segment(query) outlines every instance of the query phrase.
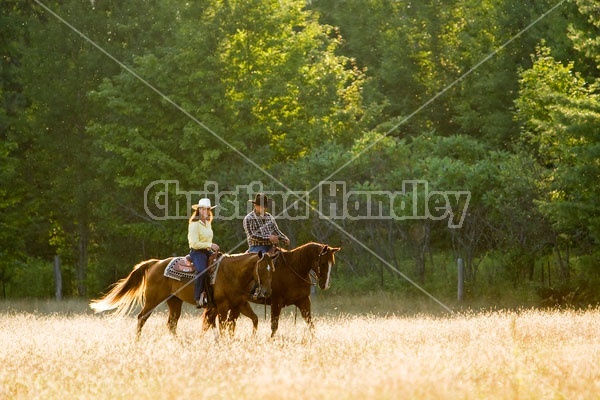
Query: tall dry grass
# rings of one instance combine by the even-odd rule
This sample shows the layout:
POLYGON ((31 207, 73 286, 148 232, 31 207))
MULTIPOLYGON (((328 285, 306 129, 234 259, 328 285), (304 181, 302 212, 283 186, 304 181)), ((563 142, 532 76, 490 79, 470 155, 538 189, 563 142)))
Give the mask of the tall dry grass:
POLYGON ((596 399, 600 398, 600 309, 585 311, 503 311, 440 317, 416 316, 412 317, 327 314, 316 318, 316 331, 313 337, 308 335, 303 321, 294 322, 294 316, 289 311, 283 316, 277 338, 269 339, 269 323, 261 318, 258 335, 252 338, 250 320, 240 319, 235 337, 215 341, 213 334, 199 335, 200 319, 195 313, 187 313, 181 318, 177 338, 170 336, 166 329, 166 315, 163 310, 149 319, 139 342, 134 341, 135 317, 114 319, 83 313, 49 314, 9 311, 0 314, 0 399, 309 399, 596 399))

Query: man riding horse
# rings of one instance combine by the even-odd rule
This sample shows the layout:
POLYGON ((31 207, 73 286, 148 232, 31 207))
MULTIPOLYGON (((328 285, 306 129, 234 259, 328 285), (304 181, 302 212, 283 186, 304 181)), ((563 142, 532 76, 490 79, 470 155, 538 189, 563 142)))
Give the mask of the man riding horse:
MULTIPOLYGON (((271 200, 264 193, 259 193, 255 195, 255 199, 248 201, 253 203, 253 209, 250 213, 246 215, 243 221, 243 225, 249 248, 247 253, 255 253, 261 251, 268 254, 274 247, 282 244, 287 247, 290 242, 287 236, 281 232, 274 217, 267 210, 271 204, 271 200)), ((253 300, 265 300, 258 295, 256 287, 252 289, 253 300)))
POLYGON ((268 252, 275 246, 283 245, 288 246, 290 242, 287 236, 282 233, 277 224, 275 219, 267 210, 270 205, 272 200, 268 198, 265 194, 257 193, 254 200, 248 200, 254 204, 252 211, 246 215, 243 221, 243 225, 246 235, 250 253, 261 251, 268 252))

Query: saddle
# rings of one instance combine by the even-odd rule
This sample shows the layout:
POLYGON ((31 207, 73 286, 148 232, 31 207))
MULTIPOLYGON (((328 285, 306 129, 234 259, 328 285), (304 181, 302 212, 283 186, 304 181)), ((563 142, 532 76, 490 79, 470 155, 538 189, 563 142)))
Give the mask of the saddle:
POLYGON ((192 273, 196 270, 194 266, 190 255, 186 255, 185 257, 179 257, 172 261, 172 268, 174 271, 186 273, 192 273))
MULTIPOLYGON (((176 257, 168 264, 164 271, 164 276, 173 279, 180 281, 193 279, 197 273, 190 256, 186 255, 187 256, 176 257)), ((207 273, 210 278, 210 283, 213 284, 220 263, 220 259, 224 255, 220 252, 216 252, 209 255, 207 273)))

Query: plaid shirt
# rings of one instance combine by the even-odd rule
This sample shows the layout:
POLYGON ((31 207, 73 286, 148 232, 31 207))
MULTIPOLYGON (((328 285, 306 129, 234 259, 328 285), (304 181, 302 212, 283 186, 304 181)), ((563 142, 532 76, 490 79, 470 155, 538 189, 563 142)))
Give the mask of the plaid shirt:
POLYGON ((270 213, 266 212, 262 215, 256 214, 255 211, 251 211, 243 220, 243 225, 249 246, 270 245, 272 244, 269 238, 270 235, 274 235, 278 236, 280 240, 289 241, 286 235, 281 232, 278 227, 274 217, 270 213))

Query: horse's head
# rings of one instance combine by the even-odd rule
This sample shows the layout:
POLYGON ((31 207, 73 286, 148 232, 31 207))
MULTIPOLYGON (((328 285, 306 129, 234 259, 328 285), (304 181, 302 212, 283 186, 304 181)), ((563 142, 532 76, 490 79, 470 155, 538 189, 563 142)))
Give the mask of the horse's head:
POLYGON ((266 297, 270 297, 272 290, 272 275, 275 270, 275 268, 272 257, 269 253, 258 252, 258 259, 256 263, 255 274, 254 278, 258 284, 262 296, 266 297))
POLYGON ((330 286, 330 278, 331 270, 335 262, 335 252, 336 252, 342 249, 339 247, 331 247, 327 245, 324 245, 321 250, 318 256, 317 260, 313 266, 313 270, 317 276, 319 287, 324 290, 328 289, 330 286))

